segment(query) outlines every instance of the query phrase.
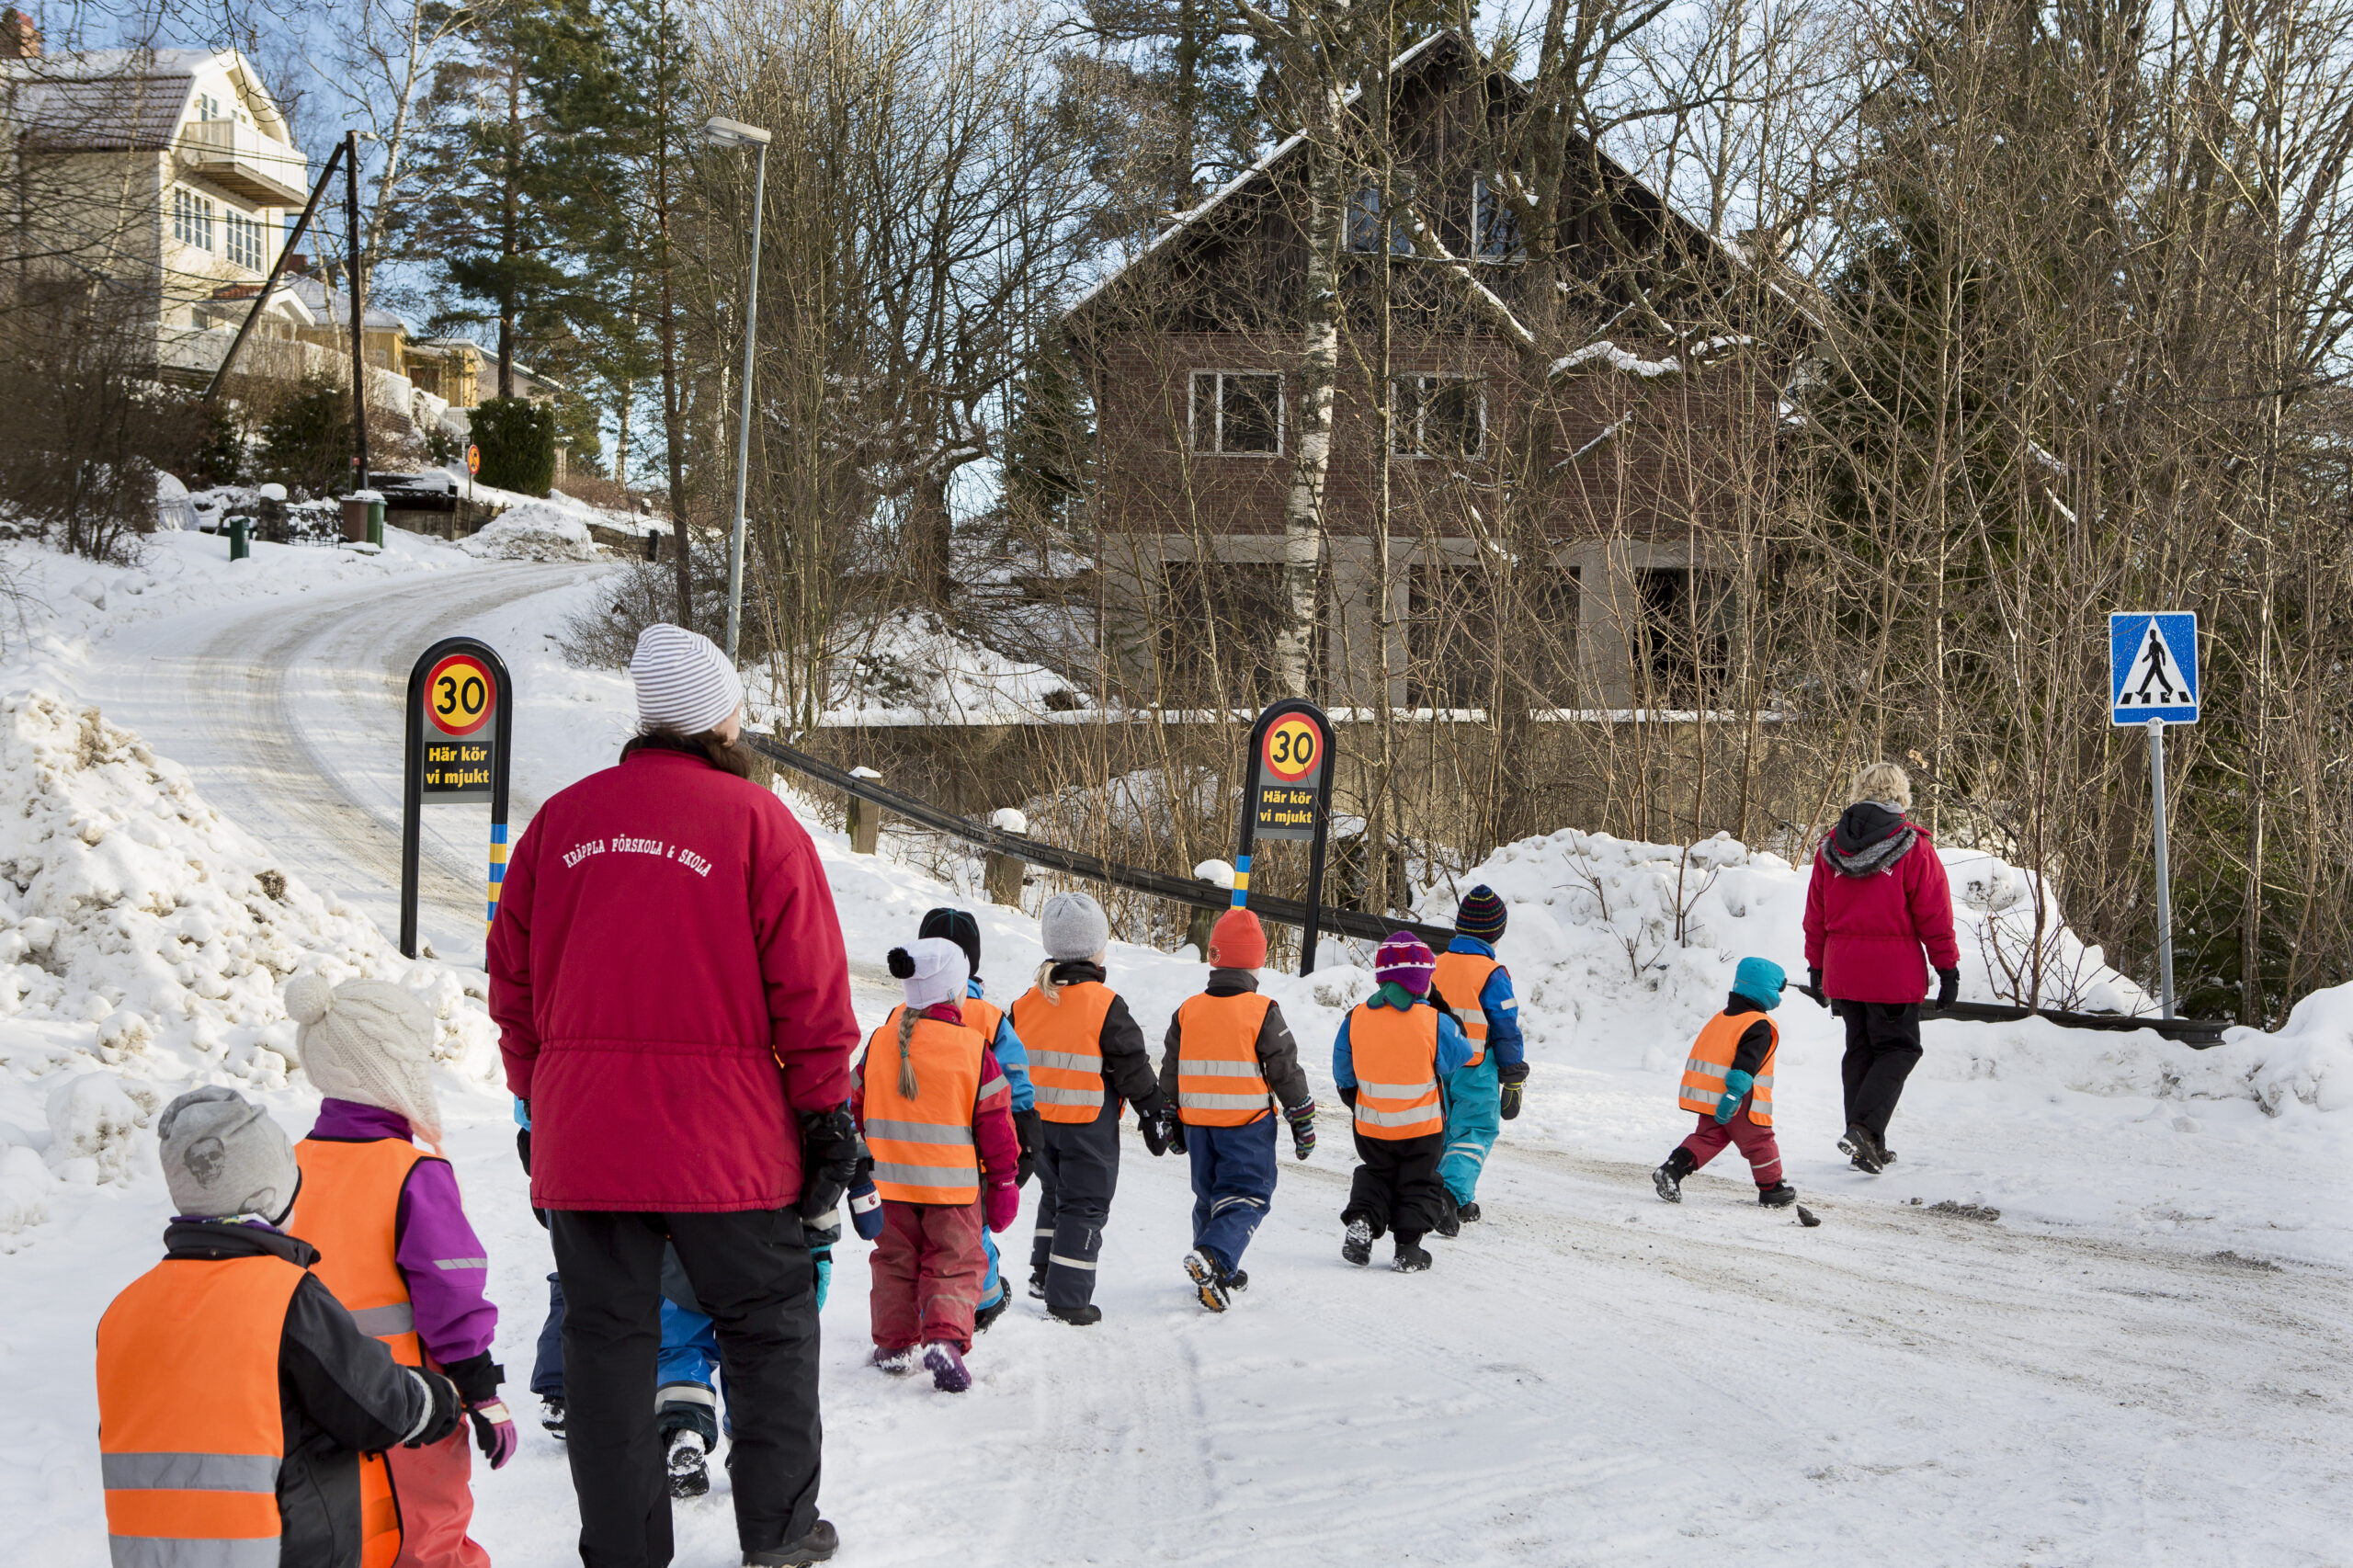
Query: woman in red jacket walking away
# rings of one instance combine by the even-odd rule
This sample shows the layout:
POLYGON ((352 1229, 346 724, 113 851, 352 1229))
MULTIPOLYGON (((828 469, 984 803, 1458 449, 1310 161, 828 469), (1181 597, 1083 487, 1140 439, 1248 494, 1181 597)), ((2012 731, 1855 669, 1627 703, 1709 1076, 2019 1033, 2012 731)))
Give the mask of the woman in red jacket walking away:
POLYGON ((957 942, 934 937, 889 952, 888 968, 903 985, 904 1006, 870 1039, 852 1103, 874 1160, 873 1180, 882 1201, 883 1231, 871 1256, 873 1365, 896 1376, 913 1371, 917 1349, 939 1391, 962 1393, 972 1382, 962 1358, 971 1350, 976 1310, 986 1271, 983 1230, 1002 1233, 1017 1217, 1019 1142, 1012 1119, 1010 1085, 981 1034, 962 1023, 970 963, 957 942))
POLYGON ((548 799, 515 848, 488 942, 491 1012, 500 1027, 509 1089, 529 1108, 532 1203, 547 1211, 566 1312, 563 1334, 568 1439, 585 1568, 662 1568, 672 1557, 670 1504, 654 1406, 665 1239, 715 1328, 733 1420, 728 1467, 745 1568, 796 1568, 832 1557, 836 1534, 819 1516, 818 1317, 804 1219, 831 1211, 858 1168, 848 1058, 858 1040, 839 922, 810 837, 776 795, 748 780, 752 756, 740 741, 741 682, 709 639, 661 624, 641 635, 631 665, 641 726, 619 762, 548 799))
POLYGON ((1813 995, 1844 1020, 1847 1043, 1842 1066, 1847 1130, 1838 1145, 1857 1168, 1876 1175, 1895 1157, 1885 1144, 1886 1131, 1910 1072, 1921 1057, 1920 1021, 1929 966, 1938 980, 1937 1007, 1949 1006, 1958 996, 1958 953, 1948 877, 1929 836, 1906 817, 1912 801, 1908 776, 1898 765, 1880 761, 1858 772, 1848 806, 1813 862, 1802 924, 1813 995))

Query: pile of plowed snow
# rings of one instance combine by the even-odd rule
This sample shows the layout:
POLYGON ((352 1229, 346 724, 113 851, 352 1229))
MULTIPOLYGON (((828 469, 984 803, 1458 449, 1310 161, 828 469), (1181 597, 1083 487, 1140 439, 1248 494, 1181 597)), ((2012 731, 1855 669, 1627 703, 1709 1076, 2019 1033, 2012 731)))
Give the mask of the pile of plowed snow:
POLYGON ((97 713, 47 695, 17 693, 0 701, 0 1232, 10 1234, 46 1218, 51 1184, 127 1182, 138 1159, 153 1164, 152 1139, 134 1139, 169 1096, 202 1081, 281 1088, 293 1058, 295 1028, 282 1007, 283 983, 300 972, 391 979, 415 990, 439 1018, 441 1059, 475 1078, 495 1067, 495 1036, 479 1003, 480 975, 404 960, 370 923, 275 865, 267 850, 201 801, 181 769, 97 713))
POLYGON ((603 552, 588 532, 588 516, 566 504, 537 499, 509 508, 478 532, 460 543, 460 549, 480 558, 543 561, 589 561, 602 558, 603 552))

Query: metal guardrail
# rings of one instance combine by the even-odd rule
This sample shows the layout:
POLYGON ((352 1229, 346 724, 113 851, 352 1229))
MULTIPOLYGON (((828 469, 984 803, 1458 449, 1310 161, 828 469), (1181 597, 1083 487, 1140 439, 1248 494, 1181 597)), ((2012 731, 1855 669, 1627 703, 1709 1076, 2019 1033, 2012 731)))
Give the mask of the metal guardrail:
MULTIPOLYGON (((744 739, 756 752, 815 781, 866 801, 924 827, 965 840, 989 852, 1078 877, 1201 908, 1227 908, 1232 894, 1210 883, 1128 866, 1092 854, 1042 843, 979 824, 805 754, 774 738, 745 730, 744 739)), ((2198 1050, 2217 1046, 2229 1025, 2222 1020, 2164 1018, 2140 1015, 2094 1014, 1990 1004, 1959 1003, 1949 1008, 1924 1010, 1924 1018, 1975 1022, 2006 1022, 2039 1017, 2064 1028, 2111 1031, 2149 1029, 2198 1050)), ((1439 951, 1454 934, 1450 928, 1325 907, 1317 917, 1321 929, 1375 942, 1399 929, 1411 930, 1439 951)), ((1308 911, 1304 903, 1253 892, 1248 906, 1262 918, 1303 927, 1308 911)))

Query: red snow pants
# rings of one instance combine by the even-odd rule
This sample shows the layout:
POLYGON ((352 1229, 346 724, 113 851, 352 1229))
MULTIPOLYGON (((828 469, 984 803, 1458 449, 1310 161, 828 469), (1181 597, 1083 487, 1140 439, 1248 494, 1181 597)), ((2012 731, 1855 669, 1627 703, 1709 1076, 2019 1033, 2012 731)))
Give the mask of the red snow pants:
POLYGON ((878 1348, 891 1352, 937 1341, 952 1344, 961 1352, 971 1349, 975 1311, 987 1267, 982 1242, 985 1228, 981 1201, 954 1206, 883 1199, 884 1229, 871 1255, 870 1311, 873 1340, 878 1348))
POLYGON ((1748 1118, 1745 1100, 1727 1123, 1719 1124, 1711 1112, 1698 1115, 1696 1131, 1680 1144, 1692 1157, 1695 1170, 1703 1167, 1729 1144, 1736 1144, 1750 1164, 1754 1178, 1761 1190, 1777 1185, 1782 1181, 1782 1162, 1772 1129, 1756 1125, 1748 1118))
POLYGON ((417 1449, 396 1447, 384 1452, 400 1512, 403 1542, 393 1568, 490 1568, 489 1553, 467 1536, 473 1506, 471 1492, 471 1422, 461 1419, 456 1431, 440 1442, 417 1449))

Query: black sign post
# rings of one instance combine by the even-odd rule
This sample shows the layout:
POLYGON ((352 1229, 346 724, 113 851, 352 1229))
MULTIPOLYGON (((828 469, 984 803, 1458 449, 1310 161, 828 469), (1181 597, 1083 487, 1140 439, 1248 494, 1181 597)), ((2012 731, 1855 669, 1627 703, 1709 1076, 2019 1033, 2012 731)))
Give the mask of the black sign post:
POLYGON ((403 824, 400 949, 405 958, 417 958, 421 807, 428 805, 461 805, 485 800, 491 808, 485 926, 495 915, 506 860, 512 712, 511 681, 506 667, 494 650, 478 640, 460 637, 442 640, 426 650, 411 668, 406 704, 403 824))
POLYGON ((1329 820, 1329 799, 1332 778, 1332 732, 1328 719, 1317 706, 1301 699, 1284 699, 1267 708, 1256 721, 1250 738, 1234 869, 1233 907, 1246 907, 1254 845, 1258 839, 1307 840, 1311 843, 1306 918, 1302 933, 1300 974, 1313 972, 1329 820))

